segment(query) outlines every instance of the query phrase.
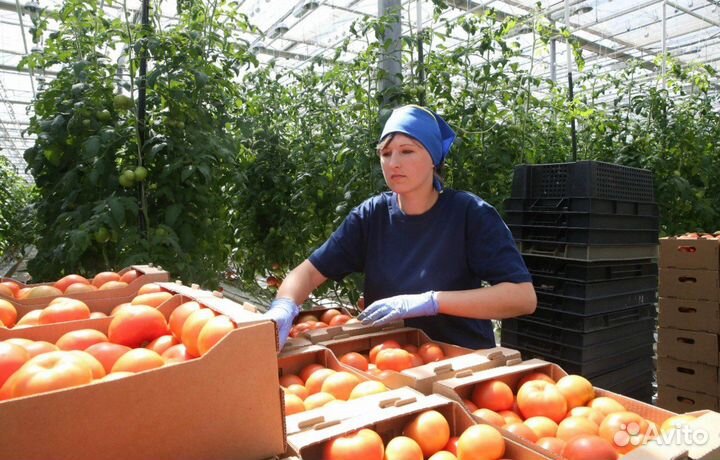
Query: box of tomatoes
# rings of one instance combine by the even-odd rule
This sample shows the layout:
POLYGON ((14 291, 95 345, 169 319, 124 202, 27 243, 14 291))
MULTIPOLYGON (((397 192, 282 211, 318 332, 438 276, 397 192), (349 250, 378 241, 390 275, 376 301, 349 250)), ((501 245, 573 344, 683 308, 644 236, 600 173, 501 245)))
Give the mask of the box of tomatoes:
POLYGON ((315 424, 308 424, 303 430, 288 434, 289 456, 295 456, 305 459, 328 459, 361 458, 365 460, 381 460, 385 458, 479 458, 490 460, 508 459, 519 460, 546 460, 545 456, 524 446, 513 434, 504 435, 494 427, 475 420, 458 404, 440 395, 425 396, 406 388, 394 391, 391 398, 383 399, 378 397, 368 402, 364 413, 340 420, 320 421, 315 424))
POLYGON ((374 379, 383 382, 388 388, 411 387, 426 395, 432 392, 432 383, 436 380, 451 377, 462 371, 485 369, 505 365, 508 361, 520 360, 520 354, 515 350, 499 347, 486 350, 474 350, 446 343, 433 341, 420 329, 404 327, 395 328, 358 335, 338 336, 320 343, 332 351, 342 362, 352 366, 374 379))
MULTIPOLYGON (((592 438, 588 442, 600 451, 607 451, 610 458, 615 458, 611 452, 622 456, 655 436, 662 423, 677 414, 594 386, 582 376, 567 374, 560 366, 537 359, 527 361, 476 372, 469 372, 449 379, 436 381, 433 386, 434 391, 464 404, 475 417, 514 433, 553 458, 592 458, 565 454, 564 449, 578 450, 575 446, 577 434, 592 438)), ((599 460, 607 457, 597 456, 599 460)))
POLYGON ((54 282, 31 284, 27 284, 8 278, 2 278, 0 285, 0 299, 10 302, 19 310, 26 311, 44 306, 57 297, 67 297, 82 300, 86 302, 100 299, 125 297, 136 294, 141 286, 149 283, 169 281, 171 275, 160 267, 151 264, 130 266, 116 272, 112 271, 100 272, 90 279, 79 275, 68 275, 54 282))
POLYGON ((176 294, 157 308, 144 305, 126 305, 117 310, 113 316, 85 322, 68 322, 11 331, 16 337, 0 342, 3 358, 15 356, 15 371, 0 376, 0 459, 198 459, 257 459, 281 454, 286 450, 282 401, 277 372, 277 337, 273 323, 239 305, 198 290, 196 296, 176 294))

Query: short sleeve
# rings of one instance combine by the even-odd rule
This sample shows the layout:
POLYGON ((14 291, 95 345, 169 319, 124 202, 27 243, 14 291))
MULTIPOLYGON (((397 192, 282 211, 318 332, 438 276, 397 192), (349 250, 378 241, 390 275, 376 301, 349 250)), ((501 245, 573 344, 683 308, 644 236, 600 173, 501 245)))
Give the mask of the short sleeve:
POLYGON ((475 275, 493 285, 503 282, 519 283, 524 282, 531 282, 532 278, 508 228, 494 207, 484 203, 473 203, 468 210, 467 226, 468 254, 468 264, 475 275))
POLYGON ((318 271, 328 278, 338 281, 353 272, 362 272, 365 266, 366 234, 364 215, 361 207, 355 207, 348 215, 343 222, 333 233, 324 244, 313 252, 309 259, 318 271))

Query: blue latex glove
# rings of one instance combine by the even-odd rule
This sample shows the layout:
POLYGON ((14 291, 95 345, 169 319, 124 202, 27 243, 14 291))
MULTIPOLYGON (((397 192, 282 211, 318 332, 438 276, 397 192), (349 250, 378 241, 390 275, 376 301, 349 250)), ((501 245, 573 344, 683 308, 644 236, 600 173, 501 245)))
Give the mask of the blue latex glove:
POLYGON ((359 315, 358 319, 365 325, 377 326, 386 324, 390 322, 402 319, 424 316, 432 316, 438 314, 439 306, 437 300, 437 294, 434 290, 419 294, 407 295, 400 295, 379 300, 374 302, 359 315))
POLYGON ((299 308, 292 299, 283 297, 273 300, 268 311, 263 315, 266 317, 274 321, 277 325, 279 345, 279 349, 282 349, 286 342, 293 324, 293 321, 299 312, 299 308))

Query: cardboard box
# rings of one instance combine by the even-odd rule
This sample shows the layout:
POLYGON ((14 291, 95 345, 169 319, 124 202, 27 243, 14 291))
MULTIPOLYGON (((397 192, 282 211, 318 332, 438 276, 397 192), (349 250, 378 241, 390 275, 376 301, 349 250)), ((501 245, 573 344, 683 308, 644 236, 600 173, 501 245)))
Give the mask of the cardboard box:
POLYGON ((660 252, 659 263, 661 268, 683 268, 713 270, 717 271, 720 270, 720 240, 696 239, 698 240, 686 239, 680 239, 673 237, 660 238, 660 252))
POLYGON ((720 380, 718 367, 702 363, 692 362, 680 360, 673 358, 661 357, 658 360, 657 373, 658 384, 702 393, 717 397, 720 396, 720 380))
POLYGON ((718 343, 718 335, 712 333, 660 327, 658 330, 657 353, 659 357, 665 357, 676 358, 685 361, 695 362, 708 364, 717 367, 720 363, 720 351, 718 343))
MULTIPOLYGON (((316 425, 299 432, 288 435, 288 444, 292 450, 287 455, 294 455, 306 460, 321 459, 324 446, 331 439, 365 428, 373 429, 378 433, 386 444, 394 437, 401 435, 404 426, 420 413, 426 410, 435 410, 443 414, 449 423, 452 436, 458 436, 468 427, 477 423, 461 406, 439 395, 431 395, 416 399, 412 396, 406 399, 400 399, 391 404, 381 404, 367 407, 367 411, 363 415, 316 425)), ((504 433, 506 449, 504 457, 515 460, 546 460, 546 457, 512 434, 504 433)), ((342 407, 335 408, 341 412, 342 407)))
MULTIPOLYGON (((54 299, 58 297, 67 297, 80 300, 88 304, 98 300, 110 298, 131 298, 136 295, 141 286, 149 283, 160 282, 167 282, 170 278, 170 274, 159 267, 148 265, 134 265, 117 272, 121 275, 128 271, 133 269, 138 271, 140 275, 125 287, 89 292, 55 296, 42 297, 29 299, 18 299, 10 298, 0 295, 0 298, 8 301, 14 305, 18 311, 18 318, 31 310, 47 306, 54 299)), ((24 283, 18 283, 25 287, 31 287, 41 285, 51 285, 54 283, 41 283, 25 285, 24 283)), ((3 281, 12 280, 8 278, 2 278, 3 281)))
POLYGON ((314 345, 288 350, 284 348, 278 356, 278 368, 280 376, 291 374, 298 375, 305 366, 316 363, 336 371, 343 371, 351 373, 357 376, 362 381, 369 380, 368 376, 364 373, 354 368, 341 363, 333 353, 328 349, 322 346, 314 345))
POLYGON ((332 340, 337 340, 370 334, 396 330, 404 327, 404 321, 398 321, 379 326, 368 326, 358 322, 354 323, 306 331, 298 336, 305 338, 313 343, 322 344, 326 343, 332 340))
POLYGON ((691 300, 685 299, 659 298, 659 327, 666 327, 697 331, 703 331, 716 334, 720 334, 720 302, 714 301, 691 300))
POLYGON ((718 301, 720 298, 720 271, 715 270, 685 269, 664 268, 660 269, 659 278, 659 296, 663 297, 696 300, 718 301))
POLYGON ((387 331, 355 336, 351 336, 347 338, 335 338, 321 343, 329 349, 339 358, 346 353, 354 351, 367 354, 371 348, 388 340, 395 340, 402 345, 412 344, 418 347, 423 344, 429 342, 437 343, 443 350, 446 359, 404 370, 400 372, 388 371, 381 376, 365 373, 370 378, 381 381, 390 388, 398 388, 404 386, 409 386, 424 394, 430 394, 432 390, 432 383, 437 380, 451 377, 459 372, 469 370, 477 370, 504 365, 509 361, 520 361, 520 355, 518 351, 501 347, 485 350, 474 350, 431 340, 422 330, 413 328, 399 328, 387 331))
MULTIPOLYGON (((226 336, 201 358, 138 373, 129 377, 0 402, 0 459, 16 460, 127 459, 149 460, 172 459, 257 459, 281 454, 286 450, 282 398, 277 375, 277 339, 274 324, 236 304, 233 316, 239 327, 226 336)), ((34 338, 51 341, 67 328, 68 324, 59 323, 51 326, 59 330, 45 328, 41 336, 36 329, 34 338)), ((167 317, 176 307, 192 298, 177 295, 158 309, 167 317)), ((99 318, 86 326, 106 332, 112 318, 99 318)), ((214 308, 212 299, 201 303, 214 308)))
MULTIPOLYGON (((537 359, 532 359, 520 363, 474 372, 469 372, 453 378, 436 381, 433 385, 434 392, 443 395, 460 403, 465 399, 471 399, 472 390, 477 383, 497 379, 507 383, 515 393, 518 381, 524 376, 533 372, 540 372, 546 374, 556 381, 567 374, 560 366, 537 359)), ((596 397, 607 396, 620 402, 627 410, 635 412, 647 419, 660 424, 667 418, 676 414, 610 391, 595 387, 596 397)))
POLYGON ((658 391, 657 405, 671 411, 682 413, 690 411, 696 411, 705 409, 710 410, 720 410, 719 399, 717 395, 710 395, 690 390, 673 387, 659 382, 658 391))
POLYGON ((687 429, 674 430, 659 436, 654 440, 645 445, 635 449, 622 458, 625 460, 716 460, 720 459, 720 415, 716 412, 705 412, 694 421, 688 424, 687 429))

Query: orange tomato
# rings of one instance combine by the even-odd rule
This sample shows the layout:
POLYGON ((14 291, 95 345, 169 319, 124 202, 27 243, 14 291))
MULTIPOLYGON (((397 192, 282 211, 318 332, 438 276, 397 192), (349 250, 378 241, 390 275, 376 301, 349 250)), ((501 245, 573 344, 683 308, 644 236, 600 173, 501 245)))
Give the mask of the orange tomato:
POLYGON ((363 397, 388 391, 387 387, 383 383, 379 381, 373 380, 369 380, 360 383, 350 392, 349 400, 355 399, 363 397))
POLYGON ((86 278, 80 275, 74 274, 69 274, 54 283, 53 286, 58 289, 64 293, 70 285, 78 283, 82 284, 89 285, 90 283, 86 278))
POLYGON ((149 283, 144 285, 139 288, 137 294, 140 295, 156 292, 163 292, 163 290, 161 286, 157 284, 153 283, 149 283))
POLYGON ((504 418, 505 422, 505 424, 509 424, 515 422, 519 422, 523 421, 523 418, 517 413, 512 410, 504 410, 502 411, 498 411, 498 414, 504 418))
POLYGON ((103 377, 106 375, 106 371, 100 362, 91 355, 84 351, 80 350, 69 350, 69 352, 73 353, 83 361, 90 369, 92 373, 93 379, 98 379, 103 377))
POLYGON ((394 340, 387 340, 382 343, 372 347, 369 353, 369 363, 376 363, 376 357, 379 352, 384 349, 393 348, 401 348, 400 344, 394 340))
POLYGON ((338 326, 346 324, 348 324, 352 318, 348 315, 344 314, 341 313, 332 317, 328 323, 329 326, 338 326))
POLYGON ((64 294, 68 295, 81 293, 88 292, 93 292, 99 289, 91 284, 77 283, 73 283, 64 290, 64 294))
POLYGON ((385 370, 401 371, 412 367, 412 357, 410 353, 400 348, 386 348, 388 349, 383 349, 378 352, 375 359, 375 363, 378 369, 385 370))
POLYGON ((98 290, 105 290, 118 289, 123 288, 128 286, 128 283, 121 281, 108 281, 98 288, 98 290))
POLYGON ((11 328, 16 324, 17 318, 17 312, 13 304, 3 299, 0 299, 0 323, 6 327, 11 328))
POLYGON ((523 422, 514 422, 504 426, 503 429, 504 429, 512 433, 533 443, 537 441, 539 437, 530 427, 523 422))
POLYGON ((291 394, 285 393, 284 398, 285 415, 288 416, 297 413, 304 412, 306 409, 303 400, 295 394, 291 394))
POLYGON ((56 345, 46 341, 31 341, 31 343, 24 346, 24 347, 28 352, 31 358, 43 353, 54 351, 58 351, 59 349, 56 345))
POLYGON ((316 371, 320 369, 324 369, 325 367, 317 363, 312 363, 303 367, 298 375, 303 381, 303 383, 306 383, 309 377, 316 371))
POLYGON ((201 308, 200 304, 194 301, 190 301, 182 304, 173 310, 169 317, 169 327, 172 334, 179 339, 181 336, 182 328, 188 316, 201 308))
POLYGON ((161 356, 166 360, 166 364, 174 363, 178 363, 186 361, 193 359, 193 356, 187 353, 186 345, 180 344, 169 347, 161 356))
POLYGON ((418 350, 418 354, 422 359, 424 363, 427 363, 439 361, 445 358, 445 354, 441 346, 432 342, 428 342, 421 345, 418 350))
POLYGON ((646 442, 646 436, 648 432, 648 422, 641 416, 633 412, 627 411, 615 412, 607 415, 601 424, 598 431, 598 435, 614 446, 616 451, 623 454, 646 442), (624 437, 626 442, 616 442, 624 437))
POLYGON ((517 405, 520 412, 525 419, 534 416, 545 416, 558 423, 564 419, 568 411, 566 398, 558 390, 555 385, 542 380, 533 380, 525 383, 517 392, 517 405))
POLYGON ((123 345, 107 342, 101 342, 90 346, 84 351, 96 358, 101 364, 105 370, 106 373, 110 373, 115 362, 124 354, 131 350, 131 348, 123 345))
POLYGON ((84 350, 94 344, 109 341, 106 335, 100 331, 93 329, 79 329, 65 333, 56 341, 56 345, 59 349, 68 351, 73 350, 84 350))
POLYGON ((326 443, 323 450, 323 460, 383 460, 384 456, 384 444, 381 438, 375 431, 364 428, 352 433, 334 438, 326 443))
POLYGON ((442 449, 449 452, 453 454, 453 455, 457 455, 457 443, 460 437, 456 436, 451 436, 448 442, 444 448, 442 449))
POLYGON ((130 269, 120 275, 120 280, 121 282, 130 283, 136 279, 138 278, 139 274, 136 270, 132 269, 130 269))
POLYGON ((198 339, 202 329, 209 320, 215 316, 214 311, 208 308, 202 308, 189 315, 183 325, 180 340, 186 347, 188 354, 195 357, 200 357, 200 352, 198 348, 198 339))
POLYGON ((62 295, 64 293, 62 291, 52 286, 48 285, 41 285, 30 288, 24 293, 22 299, 29 299, 62 295))
POLYGON ((554 437, 542 437, 535 442, 540 447, 547 450, 552 453, 557 455, 561 455, 566 443, 564 440, 554 437))
POLYGON ((303 385, 294 383, 295 384, 291 384, 284 388, 286 394, 293 394, 297 396, 302 400, 306 399, 309 395, 307 388, 303 385))
POLYGON ((485 408, 497 411, 507 410, 511 409, 514 401, 514 397, 511 388, 505 382, 498 380, 490 380, 488 381, 480 382, 475 385, 473 389, 471 399, 478 408, 485 408))
POLYGON ((161 355, 169 348, 174 345, 180 343, 178 339, 174 336, 170 334, 166 334, 159 337, 147 344, 145 348, 152 350, 161 355))
POLYGON ((323 368, 317 370, 310 375, 305 383, 305 385, 311 395, 318 392, 322 391, 322 386, 325 379, 336 372, 335 370, 327 368, 323 368))
POLYGON ((318 322, 319 320, 317 316, 316 316, 312 313, 301 313, 298 317, 296 321, 296 323, 300 323, 304 322, 311 323, 318 322))
POLYGON ((523 423, 535 432, 538 438, 549 437, 555 437, 558 429, 558 424, 552 420, 546 417, 542 416, 536 416, 526 419, 523 423))
POLYGON ((457 444, 457 455, 459 459, 469 459, 498 460, 503 457, 505 450, 505 442, 500 432, 495 428, 489 425, 481 424, 469 426, 459 437, 457 444))
POLYGON ((35 326, 39 324, 39 318, 43 310, 41 309, 36 309, 30 311, 20 318, 17 322, 15 326, 16 329, 23 327, 28 327, 35 326))
POLYGON ((428 458, 428 460, 457 460, 457 457, 455 455, 448 451, 443 450, 437 452, 428 458))
POLYGON ((162 313, 153 307, 142 305, 134 305, 125 307, 113 316, 108 329, 108 337, 111 342, 128 346, 132 348, 142 347, 143 345, 152 341, 168 332, 168 326, 165 318, 162 313))
POLYGON ((160 292, 157 292, 138 295, 131 300, 131 305, 148 305, 152 307, 158 307, 172 297, 171 293, 164 291, 160 292))
POLYGON ((0 286, 3 286, 9 288, 12 293, 13 294, 7 297, 17 297, 19 292, 22 286, 18 283, 13 281, 2 281, 4 282, 0 282, 0 286))
POLYGON ((561 392, 567 401, 568 409, 583 406, 595 397, 595 392, 592 383, 585 378, 579 375, 568 375, 559 379, 556 384, 557 389, 561 392))
POLYGON ((660 433, 666 433, 672 430, 679 428, 688 424, 692 422, 698 418, 687 414, 683 414, 679 415, 672 416, 663 421, 660 428, 660 433))
POLYGON ((616 412, 621 412, 626 410, 622 404, 615 400, 609 397, 597 397, 588 402, 587 406, 598 410, 606 416, 611 413, 616 412))
POLYGON ((321 392, 326 392, 333 395, 337 400, 348 400, 353 389, 360 383, 360 379, 353 374, 343 371, 339 371, 327 376, 323 381, 321 387, 321 392))
POLYGON ((9 287, 5 285, 0 284, 0 296, 3 296, 9 298, 14 298, 15 296, 15 291, 14 291, 9 287))
POLYGON ((285 374, 279 377, 279 381, 280 385, 286 388, 293 384, 298 384, 304 386, 304 382, 298 375, 294 374, 285 374))
POLYGON ((334 308, 330 308, 322 313, 320 317, 320 321, 329 324, 333 317, 334 317, 338 315, 342 313, 339 310, 334 308))
POLYGON ((91 312, 89 318, 91 319, 104 318, 108 316, 108 315, 103 312, 97 311, 93 312, 91 312))
POLYGON ((598 426, 596 423, 585 417, 569 416, 560 422, 557 430, 556 437, 567 442, 574 437, 581 434, 592 435, 598 435, 598 426))
POLYGON ((104 284, 109 281, 119 281, 121 276, 116 273, 109 271, 101 272, 95 275, 96 276, 92 279, 92 283, 95 287, 100 288, 104 284))
POLYGON ((368 359, 359 353, 355 352, 349 352, 341 356, 340 361, 344 364, 363 371, 368 371, 368 359))
POLYGON ((554 384, 556 381, 546 374, 539 372, 530 372, 522 377, 515 386, 515 391, 519 390, 523 384, 529 381, 538 380, 546 381, 546 382, 554 384))
POLYGON ((484 421, 494 426, 498 427, 502 427, 507 423, 504 417, 499 414, 491 409, 484 408, 480 408, 473 411, 472 410, 472 414, 480 418, 484 421))
POLYGON ((403 435, 413 439, 419 446, 424 456, 427 457, 438 451, 443 449, 450 439, 450 427, 448 422, 440 412, 433 410, 428 410, 419 414, 409 423, 403 428, 403 435))
POLYGON ((587 418, 595 423, 599 426, 602 422, 605 416, 600 410, 585 406, 580 407, 576 407, 570 410, 568 416, 576 416, 583 417, 587 418))
POLYGON ((335 400, 335 399, 331 394, 323 392, 319 392, 308 395, 305 399, 304 403, 306 410, 309 410, 321 407, 335 400))
POLYGON ((562 452, 562 456, 569 460, 615 460, 619 457, 611 444, 599 436, 593 435, 580 435, 567 442, 562 452))
POLYGON ((69 321, 89 319, 90 315, 90 311, 87 305, 82 301, 74 299, 60 297, 55 299, 46 307, 40 313, 38 319, 38 324, 50 324, 69 321))
POLYGON ((201 330, 197 340, 198 351, 201 356, 208 352, 213 346, 236 328, 235 323, 228 317, 224 315, 217 315, 207 321, 201 330))
POLYGON ((384 460, 423 460, 423 453, 421 448, 415 440, 405 436, 398 436, 391 439, 385 447, 384 460))
POLYGON ((165 363, 164 359, 154 351, 143 348, 134 348, 119 357, 113 366, 110 372, 140 372, 146 370, 162 367, 165 363))

